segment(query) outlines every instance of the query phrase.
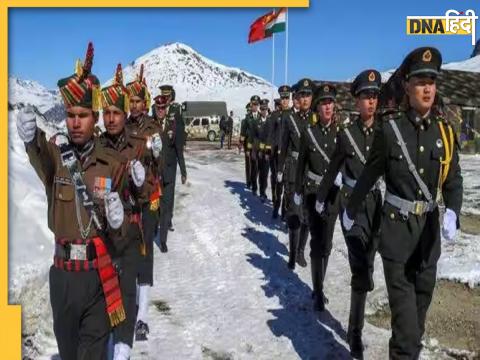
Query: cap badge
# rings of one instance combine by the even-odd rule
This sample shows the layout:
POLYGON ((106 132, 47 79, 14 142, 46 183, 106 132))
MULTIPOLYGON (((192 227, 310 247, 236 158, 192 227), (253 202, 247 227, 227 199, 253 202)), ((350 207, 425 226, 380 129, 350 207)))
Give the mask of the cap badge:
POLYGON ((371 82, 375 81, 375 74, 374 72, 370 72, 368 78, 369 81, 371 82))
POLYGON ((430 50, 426 50, 423 54, 422 56, 422 60, 425 62, 430 62, 432 59, 432 54, 430 50))
POLYGON ((308 87, 309 85, 309 81, 308 80, 304 80, 303 85, 303 86, 308 87))
POLYGON ((326 92, 329 92, 329 86, 327 85, 325 85, 323 89, 325 93, 326 92))

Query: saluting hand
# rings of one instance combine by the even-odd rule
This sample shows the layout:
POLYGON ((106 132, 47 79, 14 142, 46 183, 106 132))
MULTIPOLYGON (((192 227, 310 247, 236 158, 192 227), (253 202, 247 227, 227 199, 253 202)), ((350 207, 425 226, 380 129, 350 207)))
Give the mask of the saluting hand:
POLYGON ((143 184, 145 180, 145 169, 141 162, 137 160, 133 160, 130 164, 130 171, 132 178, 133 181, 136 187, 141 187, 143 184))
POLYGON ((16 125, 19 136, 21 140, 25 143, 30 143, 34 139, 36 132, 37 128, 36 119, 36 115, 32 106, 28 105, 23 109, 21 110, 17 117, 16 125))
POLYGON ((123 223, 124 217, 124 210, 123 205, 117 192, 112 192, 107 194, 104 199, 105 203, 106 215, 108 223, 112 229, 119 229, 123 223))

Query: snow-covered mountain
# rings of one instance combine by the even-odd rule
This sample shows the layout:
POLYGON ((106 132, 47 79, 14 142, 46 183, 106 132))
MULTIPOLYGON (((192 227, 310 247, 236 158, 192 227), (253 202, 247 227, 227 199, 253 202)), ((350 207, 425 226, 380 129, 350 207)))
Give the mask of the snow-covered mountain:
POLYGON ((42 113, 46 112, 56 105, 61 103, 61 98, 58 90, 49 90, 42 85, 35 81, 29 80, 24 80, 11 76, 9 79, 9 97, 8 101, 11 108, 20 107, 27 104, 33 105, 42 113))
MULTIPOLYGON (((163 84, 173 85, 175 89, 177 102, 202 100, 207 101, 226 101, 228 110, 233 110, 236 115, 244 115, 245 105, 253 94, 261 97, 270 98, 274 92, 276 96, 276 88, 262 78, 237 68, 226 66, 213 61, 203 56, 187 45, 180 43, 174 43, 159 47, 139 57, 124 68, 124 78, 126 82, 133 80, 143 64, 145 68, 145 76, 149 89, 154 97, 159 93, 158 87, 163 84)), ((111 78, 107 83, 111 83, 111 78)))

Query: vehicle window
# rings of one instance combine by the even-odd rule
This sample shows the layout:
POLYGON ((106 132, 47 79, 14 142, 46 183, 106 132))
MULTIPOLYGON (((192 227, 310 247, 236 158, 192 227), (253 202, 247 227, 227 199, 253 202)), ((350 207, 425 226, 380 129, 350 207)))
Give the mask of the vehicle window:
POLYGON ((202 121, 202 126, 205 125, 209 125, 209 122, 207 118, 203 118, 202 121))
POLYGON ((198 126, 200 123, 200 119, 195 119, 193 122, 193 126, 198 126))

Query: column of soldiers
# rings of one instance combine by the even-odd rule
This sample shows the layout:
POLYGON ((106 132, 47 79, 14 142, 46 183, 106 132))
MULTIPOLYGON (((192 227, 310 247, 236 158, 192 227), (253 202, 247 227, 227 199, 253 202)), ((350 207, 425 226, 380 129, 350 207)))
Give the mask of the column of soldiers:
POLYGON ((166 246, 166 233, 171 225, 174 192, 172 170, 173 162, 180 163, 183 184, 187 179, 183 156, 184 133, 178 105, 174 103, 173 87, 166 85, 160 87, 160 95, 155 98, 155 118, 148 116, 150 96, 143 75, 143 66, 135 81, 124 85, 121 65, 117 66, 113 84, 101 89, 97 78, 92 72, 94 49, 90 42, 84 63, 78 61, 73 75, 57 81, 65 105, 67 134, 58 133, 48 141, 44 132, 37 127, 35 114, 32 108, 25 108, 17 117, 17 127, 20 138, 24 141, 29 160, 45 187, 48 204, 48 224, 55 237, 54 262, 50 269, 49 281, 54 331, 60 356, 63 360, 90 359, 106 359, 108 337, 113 336, 113 359, 118 360, 129 360, 134 338, 138 341, 146 340, 149 332, 147 314, 149 288, 153 285, 153 241, 157 232, 162 233, 161 243, 166 246), (105 132, 96 132, 95 125, 98 121, 102 110, 105 132))
MULTIPOLYGON (((276 175, 276 182, 272 181, 273 218, 277 218, 280 205, 284 210, 289 236, 289 268, 294 269, 295 264, 306 266, 304 251, 309 230, 311 237, 311 266, 314 310, 323 311, 328 301, 324 293, 324 281, 332 245, 333 233, 338 213, 348 252, 348 259, 351 271, 351 294, 347 338, 352 358, 363 359, 364 346, 362 336, 367 292, 373 290, 374 256, 378 252, 382 258, 390 308, 392 334, 389 344, 389 357, 393 359, 419 359, 427 311, 431 301, 436 279, 436 267, 440 254, 440 231, 448 242, 453 240, 458 228, 463 192, 463 183, 459 163, 458 144, 451 125, 445 118, 436 89, 436 79, 442 63, 441 55, 436 48, 424 47, 413 50, 404 60, 398 70, 403 82, 403 101, 395 108, 379 112, 378 105, 381 83, 381 74, 373 69, 362 71, 355 79, 350 88, 358 113, 341 122, 336 106, 336 88, 330 83, 317 88, 310 79, 302 79, 292 87, 286 85, 279 87, 280 103, 268 120, 269 135, 263 148, 271 160, 270 171, 276 175), (440 221, 439 201, 445 205, 442 225, 440 221), (383 181, 386 189, 384 198, 381 191, 383 181), (289 109, 290 94, 294 105, 289 109)), ((260 137, 259 149, 255 144, 258 129, 262 130, 257 116, 258 96, 253 96, 246 109, 250 109, 242 123, 241 141, 245 151, 247 187, 256 193, 256 173, 261 156, 264 137, 260 137)), ((260 180, 260 192, 264 191, 265 171, 260 180)))

